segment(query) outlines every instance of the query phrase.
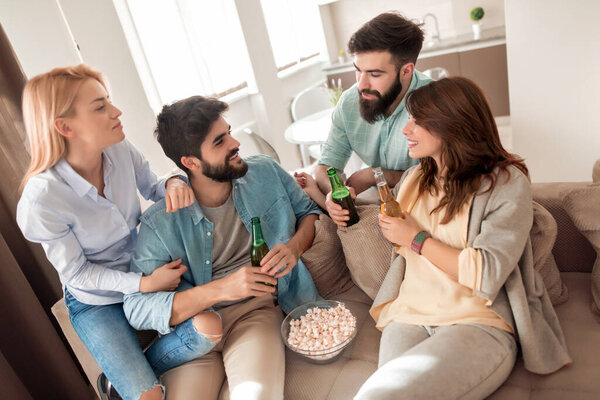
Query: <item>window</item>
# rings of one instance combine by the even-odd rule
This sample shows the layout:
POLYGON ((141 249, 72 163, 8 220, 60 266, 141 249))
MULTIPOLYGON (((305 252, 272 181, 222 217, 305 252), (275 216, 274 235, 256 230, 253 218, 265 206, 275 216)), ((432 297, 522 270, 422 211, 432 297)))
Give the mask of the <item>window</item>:
POLYGON ((145 82, 146 91, 151 86, 161 105, 194 95, 209 95, 221 97, 247 86, 247 79, 250 75, 250 65, 240 25, 233 0, 214 0, 208 1, 186 0, 121 0, 121 5, 116 3, 139 69, 148 71, 140 74, 153 82, 145 82), (141 53, 136 55, 132 43, 137 43, 141 53), (129 30, 125 20, 129 19, 129 30))
POLYGON ((276 65, 279 71, 286 69, 308 59, 319 56, 324 41, 321 26, 321 22, 317 2, 313 0, 261 0, 262 7, 276 65))

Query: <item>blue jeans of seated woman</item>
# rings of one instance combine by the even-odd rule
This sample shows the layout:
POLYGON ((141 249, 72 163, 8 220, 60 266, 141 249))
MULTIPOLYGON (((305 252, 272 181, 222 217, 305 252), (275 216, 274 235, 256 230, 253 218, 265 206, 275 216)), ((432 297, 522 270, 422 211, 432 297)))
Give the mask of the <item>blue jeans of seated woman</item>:
POLYGON ((65 301, 73 327, 106 376, 124 400, 139 399, 142 393, 160 383, 157 377, 170 369, 207 354, 219 341, 211 341, 196 331, 191 318, 178 325, 174 331, 161 337, 150 346, 144 354, 139 344, 134 330, 129 324, 123 312, 122 303, 107 305, 87 305, 77 300, 65 289, 65 301))

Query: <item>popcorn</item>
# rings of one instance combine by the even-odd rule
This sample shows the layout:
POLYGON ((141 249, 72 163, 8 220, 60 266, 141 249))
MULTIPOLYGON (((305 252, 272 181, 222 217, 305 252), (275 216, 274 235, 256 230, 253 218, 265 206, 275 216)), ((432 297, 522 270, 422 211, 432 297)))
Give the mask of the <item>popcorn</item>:
POLYGON ((290 330, 288 338, 288 343, 297 348, 308 351, 308 354, 317 354, 341 344, 351 336, 356 328, 356 319, 342 302, 337 307, 327 308, 320 308, 316 307, 307 310, 306 314, 298 319, 292 319, 290 322, 290 330))

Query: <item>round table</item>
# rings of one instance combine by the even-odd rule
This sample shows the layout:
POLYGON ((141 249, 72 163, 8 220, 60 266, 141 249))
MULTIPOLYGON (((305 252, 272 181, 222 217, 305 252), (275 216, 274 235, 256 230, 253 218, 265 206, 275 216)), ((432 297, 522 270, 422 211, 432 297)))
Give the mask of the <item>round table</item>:
POLYGON ((326 142, 331 126, 331 119, 334 108, 330 108, 306 116, 294 122, 286 128, 284 135, 286 140, 292 143, 300 145, 303 167, 309 166, 309 156, 307 147, 310 145, 321 144, 326 142))

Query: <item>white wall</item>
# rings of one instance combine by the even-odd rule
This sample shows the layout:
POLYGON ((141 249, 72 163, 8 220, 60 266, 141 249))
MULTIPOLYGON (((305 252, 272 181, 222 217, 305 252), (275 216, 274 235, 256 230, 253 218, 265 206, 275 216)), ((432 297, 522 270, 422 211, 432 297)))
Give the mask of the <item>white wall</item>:
POLYGON ((23 0, 0 0, 0 22, 9 38, 23 70, 28 77, 47 71, 56 66, 77 64, 81 62, 75 44, 72 40, 67 26, 62 19, 61 11, 55 1, 23 0))
POLYGON ((537 182, 560 181, 590 181, 593 163, 600 158, 600 23, 600 2, 593 0, 580 0, 567 3, 560 0, 506 0, 506 29, 509 84, 514 151, 524 157, 531 172, 532 180, 537 182))
POLYGON ((174 167, 173 163, 165 156, 152 134, 154 126, 155 116, 146 98, 112 1, 94 1, 60 0, 60 8, 56 1, 24 0, 0 0, 0 21, 5 29, 25 74, 29 77, 45 72, 55 67, 72 65, 84 62, 101 71, 108 79, 114 104, 124 112, 121 118, 127 138, 145 154, 154 170, 159 174, 164 174, 174 167), (74 37, 80 49, 79 53, 73 41, 74 37))

